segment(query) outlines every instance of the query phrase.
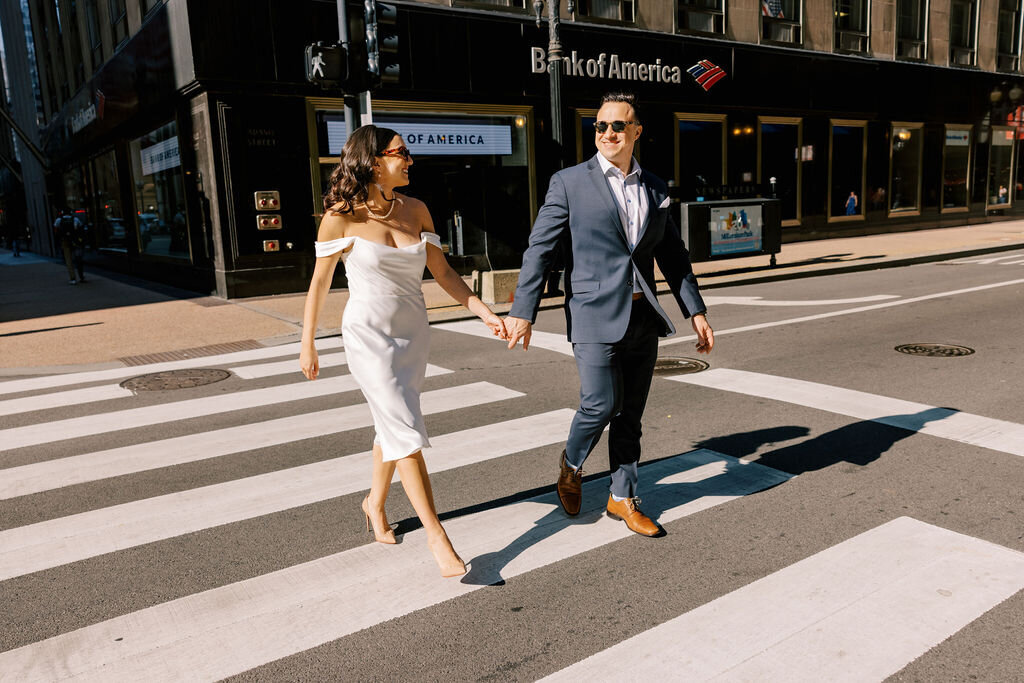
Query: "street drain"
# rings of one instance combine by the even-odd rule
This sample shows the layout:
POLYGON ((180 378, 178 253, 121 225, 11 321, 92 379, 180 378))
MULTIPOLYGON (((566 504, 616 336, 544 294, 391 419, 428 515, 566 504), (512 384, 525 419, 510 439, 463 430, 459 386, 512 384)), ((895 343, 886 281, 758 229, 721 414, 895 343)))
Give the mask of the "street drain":
POLYGON ((210 384, 224 380, 231 376, 230 372, 219 369, 200 368, 198 369, 189 369, 173 370, 142 375, 124 381, 119 385, 134 392, 145 391, 159 391, 191 388, 210 384))
POLYGON ((963 346, 949 344, 935 343, 915 343, 896 346, 895 350, 901 353, 912 355, 936 357, 953 357, 966 356, 975 353, 973 349, 963 346))
POLYGON ((708 369, 709 365, 705 362, 699 360, 681 357, 661 357, 657 359, 654 370, 654 375, 667 375, 690 374, 699 372, 708 369))

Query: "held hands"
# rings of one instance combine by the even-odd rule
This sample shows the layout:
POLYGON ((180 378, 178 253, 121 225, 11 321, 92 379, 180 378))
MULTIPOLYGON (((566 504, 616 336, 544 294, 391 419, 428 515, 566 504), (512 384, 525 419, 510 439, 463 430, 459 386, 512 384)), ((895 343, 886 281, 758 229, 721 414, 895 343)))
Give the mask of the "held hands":
POLYGON ((482 321, 488 326, 494 335, 500 339, 504 340, 508 340, 508 333, 504 322, 501 318, 489 311, 487 313, 481 316, 482 321))
POLYGON ((300 354, 299 360, 301 369, 306 378, 310 380, 314 380, 318 377, 319 371, 319 364, 317 351, 313 345, 307 346, 303 344, 300 354))
POLYGON ((704 314, 698 314, 691 317, 691 322, 693 329, 697 336, 696 350, 700 353, 710 353, 714 345, 714 338, 713 331, 704 314))
POLYGON ((511 316, 505 317, 505 325, 509 342, 508 347, 511 351, 521 338, 523 342, 523 351, 528 350, 530 340, 532 332, 532 323, 528 320, 511 316))

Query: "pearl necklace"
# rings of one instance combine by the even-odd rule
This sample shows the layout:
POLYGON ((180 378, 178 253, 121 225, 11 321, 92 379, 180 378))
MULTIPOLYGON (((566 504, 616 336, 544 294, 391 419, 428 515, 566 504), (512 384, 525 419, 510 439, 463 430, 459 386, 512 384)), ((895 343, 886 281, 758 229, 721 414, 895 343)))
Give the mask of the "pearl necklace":
POLYGON ((393 193, 393 199, 388 200, 381 187, 378 183, 377 187, 380 192, 383 199, 390 204, 386 213, 380 214, 375 213, 369 206, 368 202, 364 203, 368 213, 372 217, 378 220, 386 220, 391 214, 396 203, 397 197, 395 197, 393 193))

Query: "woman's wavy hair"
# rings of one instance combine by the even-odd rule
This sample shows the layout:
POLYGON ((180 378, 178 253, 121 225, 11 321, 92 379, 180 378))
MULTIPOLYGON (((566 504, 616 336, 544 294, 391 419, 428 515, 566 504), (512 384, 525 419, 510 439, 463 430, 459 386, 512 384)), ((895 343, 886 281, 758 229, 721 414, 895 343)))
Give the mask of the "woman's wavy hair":
POLYGON ((375 158, 385 151, 393 138, 398 134, 392 129, 371 125, 361 126, 349 136, 343 148, 340 161, 331 174, 327 191, 324 197, 324 211, 330 210, 335 204, 342 203, 341 213, 353 213, 355 206, 366 202, 368 195, 368 188, 374 177, 373 167, 375 158))

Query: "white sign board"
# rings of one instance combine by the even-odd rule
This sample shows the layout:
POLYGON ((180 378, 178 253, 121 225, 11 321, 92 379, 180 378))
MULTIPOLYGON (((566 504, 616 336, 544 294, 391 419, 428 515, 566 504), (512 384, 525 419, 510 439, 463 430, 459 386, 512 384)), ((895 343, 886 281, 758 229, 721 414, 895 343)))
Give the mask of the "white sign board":
MULTIPOLYGON (((378 120, 376 124, 393 129, 402 136, 412 155, 512 155, 511 125, 432 123, 389 122, 385 120, 378 120)), ((339 156, 348 136, 344 121, 326 121, 329 154, 339 156)))
POLYGON ((160 171, 166 170, 180 166, 178 138, 174 136, 170 138, 140 150, 142 170, 144 175, 150 175, 160 171))
POLYGON ((946 146, 969 146, 970 142, 970 130, 946 130, 946 146))
POLYGON ((743 206, 713 206, 710 210, 709 228, 710 232, 710 255, 733 254, 747 252, 759 252, 762 248, 762 234, 763 226, 761 205, 745 205, 743 206))

